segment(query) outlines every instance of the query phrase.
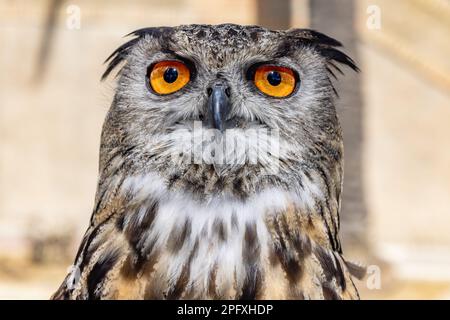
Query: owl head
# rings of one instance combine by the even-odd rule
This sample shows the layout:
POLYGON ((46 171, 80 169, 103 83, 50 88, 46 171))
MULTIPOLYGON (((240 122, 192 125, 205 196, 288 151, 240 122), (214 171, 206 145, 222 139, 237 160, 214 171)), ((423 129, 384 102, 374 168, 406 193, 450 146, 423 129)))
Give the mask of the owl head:
POLYGON ((103 178, 116 174, 128 175, 155 172, 165 179, 169 187, 190 189, 202 196, 223 192, 229 192, 243 197, 269 184, 287 188, 301 188, 303 179, 326 175, 332 185, 339 186, 342 179, 342 149, 341 132, 334 105, 335 91, 331 80, 340 63, 357 71, 354 61, 337 49, 341 43, 314 30, 298 29, 275 31, 256 26, 224 25, 187 25, 175 27, 146 28, 130 33, 134 38, 121 46, 107 59, 108 65, 103 77, 107 77, 114 69, 119 69, 115 96, 103 128, 100 159, 100 173, 103 178))

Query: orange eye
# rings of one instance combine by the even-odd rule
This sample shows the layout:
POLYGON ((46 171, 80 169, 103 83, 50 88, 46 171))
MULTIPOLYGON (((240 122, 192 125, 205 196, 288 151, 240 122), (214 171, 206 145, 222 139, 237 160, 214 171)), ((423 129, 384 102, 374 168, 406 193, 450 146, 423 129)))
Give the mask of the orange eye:
POLYGON ((296 84, 296 80, 294 72, 289 68, 278 66, 264 65, 257 68, 255 74, 254 78, 254 82, 257 88, 262 92, 270 96, 275 97, 285 97, 289 95, 294 91, 296 84))
POLYGON ((170 94, 175 92, 179 90, 185 86, 189 82, 190 78, 190 72, 188 67, 184 63, 176 61, 163 61, 155 64, 152 69, 149 76, 150 85, 155 92, 162 95, 170 94))

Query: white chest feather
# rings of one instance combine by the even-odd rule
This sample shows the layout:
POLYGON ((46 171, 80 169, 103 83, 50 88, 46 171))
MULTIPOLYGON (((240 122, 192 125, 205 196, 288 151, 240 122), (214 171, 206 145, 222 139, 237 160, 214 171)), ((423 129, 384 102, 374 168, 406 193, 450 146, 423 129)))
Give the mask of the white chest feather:
POLYGON ((146 206, 157 203, 156 213, 149 228, 144 231, 138 245, 148 255, 157 254, 158 258, 153 277, 164 281, 169 289, 175 286, 181 277, 186 277, 184 286, 187 290, 192 289, 201 295, 207 290, 213 277, 215 289, 223 296, 240 288, 245 281, 250 269, 267 259, 271 238, 266 225, 266 219, 270 215, 285 211, 290 206, 304 207, 312 195, 308 195, 302 199, 295 193, 272 188, 263 191, 243 201, 231 196, 217 195, 206 201, 195 201, 191 195, 167 190, 163 182, 157 175, 149 174, 148 175, 129 178, 124 181, 123 188, 124 192, 131 192, 133 196, 132 204, 138 207, 136 219, 125 219, 125 225, 145 220, 146 206))

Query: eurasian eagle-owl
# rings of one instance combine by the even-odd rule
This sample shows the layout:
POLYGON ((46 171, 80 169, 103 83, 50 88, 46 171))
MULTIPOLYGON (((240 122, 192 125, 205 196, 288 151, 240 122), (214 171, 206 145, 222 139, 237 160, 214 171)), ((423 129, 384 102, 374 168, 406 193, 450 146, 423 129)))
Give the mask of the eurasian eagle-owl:
POLYGON ((275 32, 259 26, 219 25, 193 25, 141 29, 132 33, 134 38, 120 47, 110 56, 104 78, 120 66, 115 96, 103 127, 100 150, 99 179, 92 219, 75 258, 74 267, 52 298, 59 299, 320 299, 359 298, 351 277, 357 268, 343 259, 339 238, 339 215, 343 175, 343 145, 334 103, 335 91, 331 80, 340 63, 357 71, 354 61, 337 49, 339 42, 314 30, 296 29, 275 32))

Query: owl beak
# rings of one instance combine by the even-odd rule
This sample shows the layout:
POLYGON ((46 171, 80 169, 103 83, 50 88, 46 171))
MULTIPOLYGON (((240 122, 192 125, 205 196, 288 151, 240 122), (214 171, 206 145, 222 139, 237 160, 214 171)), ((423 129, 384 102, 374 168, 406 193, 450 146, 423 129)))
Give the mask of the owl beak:
POLYGON ((221 131, 224 132, 226 122, 230 109, 228 90, 224 84, 220 83, 212 86, 209 90, 208 106, 209 120, 212 127, 221 131))

